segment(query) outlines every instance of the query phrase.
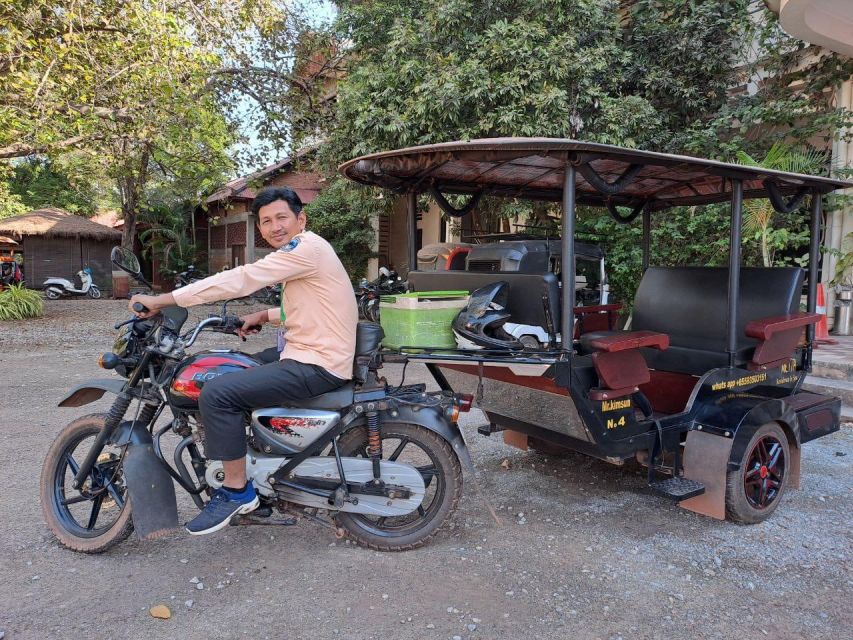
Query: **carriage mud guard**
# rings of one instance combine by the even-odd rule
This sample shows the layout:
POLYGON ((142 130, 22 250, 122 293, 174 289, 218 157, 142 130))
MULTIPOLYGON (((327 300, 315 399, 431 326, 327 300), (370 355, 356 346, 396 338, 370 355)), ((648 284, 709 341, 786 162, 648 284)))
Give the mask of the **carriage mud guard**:
POLYGON ((174 532, 178 525, 176 495, 172 479, 155 453, 151 435, 143 425, 134 426, 134 422, 126 421, 119 425, 112 437, 112 444, 118 446, 127 445, 123 467, 125 482, 130 496, 131 512, 134 528, 141 539, 153 539, 174 532))
MULTIPOLYGON (((698 513, 722 520, 726 519, 726 486, 728 471, 733 470, 730 460, 739 458, 742 451, 733 451, 738 430, 750 426, 759 427, 768 422, 778 422, 789 437, 790 444, 791 468, 789 479, 790 488, 798 489, 800 480, 800 445, 796 413, 784 400, 736 395, 709 405, 699 416, 693 427, 688 433, 684 448, 684 477, 704 484, 706 493, 680 502, 679 506, 698 513)), ((738 446, 743 447, 744 443, 740 442, 738 446)))

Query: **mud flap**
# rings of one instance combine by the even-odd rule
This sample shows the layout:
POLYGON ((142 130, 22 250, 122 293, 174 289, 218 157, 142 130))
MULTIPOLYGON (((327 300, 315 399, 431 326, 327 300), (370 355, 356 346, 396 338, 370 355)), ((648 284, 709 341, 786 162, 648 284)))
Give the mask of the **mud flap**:
POLYGON ((134 428, 132 422, 125 422, 117 429, 117 433, 113 436, 113 442, 120 444, 130 441, 125 456, 123 469, 130 500, 132 518, 135 530, 141 539, 154 539, 172 532, 178 527, 178 519, 175 488, 172 479, 155 453, 150 433, 143 427, 134 428))
POLYGON ((704 494, 679 502, 679 506, 698 513, 722 520, 725 518, 726 483, 729 459, 733 443, 733 439, 694 430, 688 433, 684 451, 684 477, 704 484, 705 490, 704 494))

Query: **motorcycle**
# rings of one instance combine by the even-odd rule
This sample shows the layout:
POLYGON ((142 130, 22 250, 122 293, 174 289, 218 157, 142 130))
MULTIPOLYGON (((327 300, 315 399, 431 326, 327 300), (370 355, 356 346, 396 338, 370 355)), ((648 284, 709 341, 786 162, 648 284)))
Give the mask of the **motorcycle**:
POLYGON ((266 286, 256 292, 249 297, 249 301, 271 306, 279 306, 281 303, 280 287, 276 286, 266 286))
POLYGON ((81 281, 81 288, 75 288, 74 283, 64 278, 56 278, 52 277, 45 280, 43 286, 46 297, 51 300, 56 300, 62 297, 88 296, 94 299, 98 299, 102 296, 99 288, 93 282, 91 268, 87 266, 77 273, 81 281))
MULTIPOLYGON (((418 548, 430 540, 454 513, 463 490, 462 466, 474 470, 456 418, 471 407, 472 397, 448 392, 426 392, 424 384, 391 386, 378 377, 381 326, 359 322, 353 380, 332 392, 284 406, 260 407, 246 415, 247 473, 258 491, 261 504, 253 513, 233 518, 232 524, 292 525, 302 518, 326 525, 340 537, 347 536, 375 550, 397 551, 418 548)), ((198 402, 204 383, 220 375, 262 365, 261 360, 237 350, 217 349, 187 353, 203 330, 235 335, 242 321, 225 313, 202 320, 194 328, 184 331, 187 309, 171 307, 148 319, 133 317, 116 325, 121 332, 112 350, 100 357, 100 365, 119 374, 123 379, 91 380, 75 388, 58 404, 63 407, 83 406, 109 393, 116 397, 108 412, 91 414, 73 421, 61 431, 49 449, 41 473, 40 497, 46 523, 61 545, 79 552, 101 553, 127 538, 134 529, 144 539, 155 538, 175 530, 178 520, 174 483, 189 494, 199 510, 225 479, 222 463, 204 457, 205 433, 198 402), (161 438, 169 432, 180 438, 168 463, 162 449, 161 438), (158 419, 167 407, 173 419, 158 426, 158 419)), ((141 279, 135 255, 118 247, 113 252, 113 263, 141 279)))
POLYGON ((194 265, 189 265, 185 271, 175 273, 174 289, 177 289, 188 284, 195 282, 204 278, 204 274, 199 270, 194 267, 194 265))
POLYGON ((407 284, 395 271, 382 266, 379 270, 379 275, 373 282, 363 278, 355 292, 360 319, 364 319, 373 322, 379 322, 379 305, 381 296, 403 293, 407 291, 407 284))

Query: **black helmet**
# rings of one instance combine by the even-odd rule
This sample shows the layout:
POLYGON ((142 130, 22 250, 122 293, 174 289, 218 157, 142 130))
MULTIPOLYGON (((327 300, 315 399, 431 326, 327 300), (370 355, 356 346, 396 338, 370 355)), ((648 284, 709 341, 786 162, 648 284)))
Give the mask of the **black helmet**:
POLYGON ((502 281, 480 288, 472 292, 467 306, 459 312, 452 325, 458 348, 463 349, 486 349, 519 350, 524 347, 518 340, 503 330, 503 324, 511 317, 505 308, 508 295, 509 283, 502 281))

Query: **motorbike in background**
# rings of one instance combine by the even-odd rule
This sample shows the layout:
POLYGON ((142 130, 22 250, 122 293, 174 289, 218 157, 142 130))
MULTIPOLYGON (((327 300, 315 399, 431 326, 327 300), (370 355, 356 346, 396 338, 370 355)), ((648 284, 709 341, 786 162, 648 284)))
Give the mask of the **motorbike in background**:
POLYGON ((379 270, 379 275, 373 282, 363 278, 355 292, 359 313, 359 318, 372 322, 379 322, 380 310, 379 304, 381 296, 403 293, 407 292, 407 283, 394 271, 382 266, 379 270))
POLYGON ((44 289, 45 295, 49 300, 56 300, 63 297, 75 297, 88 296, 94 299, 98 299, 102 296, 99 288, 93 283, 92 272, 91 268, 87 266, 77 273, 81 281, 81 288, 76 288, 73 282, 67 279, 53 277, 46 279, 42 285, 44 289))
POLYGON ((176 289, 196 281, 203 279, 205 276, 202 272, 194 267, 194 265, 189 265, 186 270, 175 274, 174 288, 176 289))

